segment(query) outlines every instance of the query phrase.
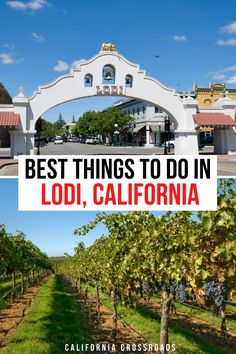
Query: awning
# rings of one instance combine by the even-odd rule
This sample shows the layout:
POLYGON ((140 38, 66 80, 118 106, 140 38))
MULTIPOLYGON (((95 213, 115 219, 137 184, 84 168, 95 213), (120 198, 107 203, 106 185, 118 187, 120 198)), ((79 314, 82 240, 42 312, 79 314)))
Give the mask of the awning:
POLYGON ((137 126, 133 129, 133 133, 136 133, 144 127, 146 126, 146 123, 142 123, 144 124, 140 124, 136 125, 137 126))
POLYGON ((211 113, 205 112, 207 113, 198 113, 193 115, 193 117, 198 126, 209 126, 213 127, 218 126, 236 126, 236 122, 234 121, 230 115, 227 115, 223 113, 211 113))
POLYGON ((153 132, 157 132, 161 131, 162 126, 163 128, 163 124, 161 125, 157 125, 151 124, 150 127, 152 131, 153 132))
POLYGON ((0 126, 18 126, 20 123, 20 115, 15 113, 16 112, 0 112, 0 126))

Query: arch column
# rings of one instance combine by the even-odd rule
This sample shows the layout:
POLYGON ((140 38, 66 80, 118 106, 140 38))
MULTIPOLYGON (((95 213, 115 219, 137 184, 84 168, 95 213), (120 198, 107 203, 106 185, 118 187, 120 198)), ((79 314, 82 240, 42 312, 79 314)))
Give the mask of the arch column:
POLYGON ((150 142, 150 126, 147 122, 146 127, 146 144, 143 146, 148 147, 152 147, 155 145, 151 143, 150 142))
MULTIPOLYGON (((236 154, 236 145, 235 132, 233 127, 224 127, 220 128, 220 127, 214 129, 214 153, 217 154, 236 154)), ((223 111, 226 115, 230 115, 234 120, 235 118, 235 113, 236 101, 232 100, 226 93, 226 97, 218 99, 214 104, 213 107, 219 108, 223 110, 223 111)))
POLYGON ((34 155, 34 140, 35 130, 30 130, 28 125, 29 107, 29 102, 28 98, 24 96, 23 90, 24 89, 20 88, 19 93, 16 97, 13 98, 14 109, 16 113, 19 113, 21 120, 20 126, 15 130, 10 130, 11 148, 11 157, 16 158, 20 155, 34 155))
POLYGON ((198 105, 198 102, 191 97, 183 98, 184 116, 177 121, 181 121, 181 126, 177 127, 175 131, 175 155, 196 155, 199 153, 198 142, 198 133, 196 129, 193 117, 193 114, 196 114, 198 105))

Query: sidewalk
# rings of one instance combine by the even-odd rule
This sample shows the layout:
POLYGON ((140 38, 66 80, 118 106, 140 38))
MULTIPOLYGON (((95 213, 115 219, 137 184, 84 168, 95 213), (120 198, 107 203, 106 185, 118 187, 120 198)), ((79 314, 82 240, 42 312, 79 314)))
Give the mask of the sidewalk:
POLYGON ((9 165, 18 164, 18 160, 16 159, 4 158, 0 157, 0 169, 4 167, 9 165))
POLYGON ((7 156, 2 156, 0 153, 0 176, 18 176, 18 160, 16 159, 11 159, 11 158, 7 156))
POLYGON ((16 159, 11 159, 10 156, 10 148, 0 148, 0 176, 17 176, 18 174, 18 160, 16 159))

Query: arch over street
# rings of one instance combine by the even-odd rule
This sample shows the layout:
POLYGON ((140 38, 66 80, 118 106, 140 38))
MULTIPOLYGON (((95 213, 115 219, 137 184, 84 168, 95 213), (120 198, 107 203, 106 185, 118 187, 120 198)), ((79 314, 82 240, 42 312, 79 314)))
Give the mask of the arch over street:
MULTIPOLYGON (((13 98, 13 106, 8 109, 20 115, 20 123, 17 129, 11 130, 11 153, 12 157, 22 154, 34 154, 34 146, 35 124, 38 118, 43 114, 52 108, 63 103, 87 97, 104 96, 113 96, 134 98, 149 102, 162 108, 174 123, 175 127, 175 154, 198 154, 198 137, 197 124, 194 117, 199 110, 197 101, 190 97, 183 98, 173 89, 166 87, 156 79, 145 75, 145 71, 140 69, 139 65, 132 63, 117 52, 114 45, 104 44, 101 49, 100 52, 88 60, 81 60, 70 70, 69 74, 65 75, 46 85, 40 86, 38 88, 31 97, 25 97, 22 87, 19 91, 19 95, 13 98)), ((227 105, 227 113, 231 116, 236 102, 232 102, 227 105)), ((223 114, 225 108, 221 105, 219 108, 223 114)), ((231 150, 236 150, 232 145, 231 150)), ((0 105, 0 113, 2 109, 0 105)))

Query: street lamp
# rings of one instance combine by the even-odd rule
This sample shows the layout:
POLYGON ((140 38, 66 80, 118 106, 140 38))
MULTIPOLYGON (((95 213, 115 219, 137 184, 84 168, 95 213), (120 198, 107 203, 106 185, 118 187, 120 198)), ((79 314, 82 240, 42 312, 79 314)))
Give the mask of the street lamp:
POLYGON ((158 124, 159 129, 158 136, 158 140, 159 140, 157 144, 159 146, 161 146, 161 130, 162 122, 159 121, 158 124))
POLYGON ((166 143, 169 138, 170 126, 170 121, 167 116, 166 118, 165 116, 164 123, 164 129, 165 137, 164 150, 164 154, 167 155, 169 150, 170 153, 170 145, 168 151, 167 150, 167 143, 166 143))
POLYGON ((115 130, 114 133, 114 146, 119 146, 119 136, 118 125, 116 122, 114 125, 115 130))
POLYGON ((41 138, 40 134, 42 129, 42 122, 41 118, 39 118, 36 123, 35 128, 36 128, 36 132, 38 140, 37 149, 37 155, 40 155, 40 136, 41 138))

